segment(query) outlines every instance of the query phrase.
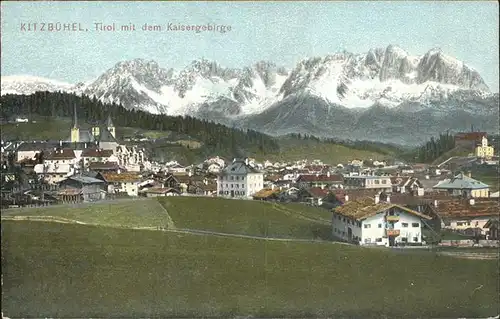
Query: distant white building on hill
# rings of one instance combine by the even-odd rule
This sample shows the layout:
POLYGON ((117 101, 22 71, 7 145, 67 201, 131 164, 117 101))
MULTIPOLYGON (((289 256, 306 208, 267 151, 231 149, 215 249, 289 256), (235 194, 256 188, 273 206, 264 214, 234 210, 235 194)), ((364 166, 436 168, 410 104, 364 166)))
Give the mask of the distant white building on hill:
POLYGON ((249 165, 248 159, 234 159, 219 175, 217 185, 217 193, 219 197, 242 198, 250 198, 264 187, 264 174, 260 171, 249 165))

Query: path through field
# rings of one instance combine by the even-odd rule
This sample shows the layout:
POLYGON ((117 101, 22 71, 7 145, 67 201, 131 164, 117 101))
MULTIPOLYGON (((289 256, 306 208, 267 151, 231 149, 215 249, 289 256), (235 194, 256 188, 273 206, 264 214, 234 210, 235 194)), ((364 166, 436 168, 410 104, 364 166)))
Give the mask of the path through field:
POLYGON ((227 233, 194 229, 180 228, 170 227, 172 228, 156 227, 129 227, 111 226, 92 223, 87 223, 54 216, 2 216, 1 220, 18 221, 42 221, 49 222, 78 224, 83 225, 105 227, 128 229, 158 231, 188 234, 194 235, 211 236, 228 237, 250 239, 273 241, 298 242, 321 243, 326 243, 348 245, 352 245, 354 244, 339 242, 332 242, 319 240, 307 239, 283 238, 257 236, 240 234, 227 233))

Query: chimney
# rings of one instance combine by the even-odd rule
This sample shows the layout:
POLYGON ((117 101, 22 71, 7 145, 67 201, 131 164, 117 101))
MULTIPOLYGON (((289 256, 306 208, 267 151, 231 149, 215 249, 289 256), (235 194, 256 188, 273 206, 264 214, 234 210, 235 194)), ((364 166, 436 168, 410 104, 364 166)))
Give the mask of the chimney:
POLYGON ((386 202, 389 203, 390 203, 390 195, 388 192, 386 195, 386 202))
POLYGON ((378 204, 380 200, 380 195, 378 194, 376 195, 375 196, 375 204, 378 204))
POLYGON ((62 147, 62 140, 59 141, 59 146, 62 147))
POLYGON ((349 196, 350 195, 346 194, 344 196, 344 201, 347 202, 348 202, 349 198, 349 196))
POLYGON ((471 178, 472 178, 471 173, 471 171, 468 171, 467 174, 468 177, 471 178))
POLYGON ((438 200, 434 200, 434 207, 438 207, 438 200))
POLYGON ((474 198, 470 198, 469 200, 469 204, 473 206, 475 203, 475 199, 474 198))
POLYGON ((249 161, 247 157, 245 159, 245 165, 249 165, 249 161))
POLYGON ((330 171, 326 171, 328 172, 326 173, 327 177, 330 177, 331 176, 330 171))

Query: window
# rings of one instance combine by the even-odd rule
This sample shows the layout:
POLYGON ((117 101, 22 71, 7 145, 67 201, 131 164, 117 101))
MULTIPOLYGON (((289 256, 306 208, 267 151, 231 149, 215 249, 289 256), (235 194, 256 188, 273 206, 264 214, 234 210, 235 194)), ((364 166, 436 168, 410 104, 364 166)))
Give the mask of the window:
POLYGON ((241 187, 244 188, 244 184, 241 184, 241 187))
POLYGON ((228 188, 228 184, 226 182, 226 188, 228 188))
POLYGON ((379 180, 374 180, 374 184, 378 184, 376 185, 380 184, 380 181, 379 180))
POLYGON ((245 178, 244 176, 242 177, 241 178, 242 181, 246 179, 245 178))
POLYGON ((378 224, 378 228, 382 228, 382 224, 378 224))
POLYGON ((369 238, 365 238, 364 242, 367 243, 371 243, 371 239, 369 238))
POLYGON ((236 176, 236 180, 239 180, 239 176, 236 176))
POLYGON ((371 228, 371 224, 364 224, 364 228, 366 229, 371 228))
POLYGON ((408 227, 408 223, 402 223, 402 227, 408 227))
POLYGON ((416 242, 418 242, 418 237, 413 237, 413 241, 416 242))
POLYGON ((457 222, 457 226, 463 226, 466 224, 463 222, 457 222))
POLYGON ((408 241, 407 238, 401 238, 401 241, 405 243, 408 241))
POLYGON ((412 227, 420 227, 420 223, 412 223, 412 227))
POLYGON ((234 180, 234 176, 230 176, 232 177, 229 179, 234 180))
POLYGON ((382 184, 387 184, 387 180, 382 180, 382 184))
POLYGON ((382 238, 376 238, 376 242, 382 242, 382 238))
POLYGON ((235 185, 231 184, 231 188, 234 188, 234 186, 235 185))
POLYGON ((236 188, 239 188, 239 184, 236 184, 236 188))

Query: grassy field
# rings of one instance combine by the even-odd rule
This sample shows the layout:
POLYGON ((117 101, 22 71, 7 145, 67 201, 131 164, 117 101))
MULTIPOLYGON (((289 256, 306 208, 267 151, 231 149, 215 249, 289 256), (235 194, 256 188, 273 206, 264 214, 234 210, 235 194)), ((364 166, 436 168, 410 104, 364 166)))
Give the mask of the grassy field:
POLYGON ((353 149, 337 144, 325 143, 312 140, 299 140, 288 138, 282 138, 280 141, 281 150, 277 153, 265 157, 272 161, 293 161, 305 159, 312 160, 320 160, 327 164, 335 165, 339 163, 344 163, 356 159, 365 159, 382 160, 388 156, 379 153, 353 149))
POLYGON ((229 233, 262 236, 288 238, 313 239, 323 239, 327 240, 331 238, 331 228, 330 224, 331 214, 326 210, 318 208, 304 206, 277 204, 266 202, 197 197, 164 197, 158 199, 171 217, 177 228, 197 229, 229 233))
POLYGON ((103 203, 86 204, 75 206, 65 205, 59 206, 32 208, 18 208, 2 210, 1 216, 51 216, 64 218, 90 224, 97 224, 105 226, 122 227, 154 227, 170 225, 170 220, 168 215, 158 201, 153 199, 132 200, 103 203))
MULTIPOLYGON (((73 124, 73 120, 70 118, 57 118, 37 116, 33 118, 34 123, 16 123, 0 124, 3 139, 34 140, 67 140, 70 135, 70 129, 73 124)), ((135 128, 125 127, 117 127, 116 131, 119 138, 134 136, 138 134, 151 138, 164 138, 169 136, 170 132, 164 131, 155 131, 143 130, 135 128)), ((83 128, 90 128, 89 124, 82 123, 79 125, 83 128)))
POLYGON ((52 223, 3 221, 2 226, 2 312, 7 317, 62 317, 66 318, 101 317, 219 317, 229 318, 237 316, 276 317, 392 318, 435 318, 486 317, 498 314, 498 263, 494 261, 460 260, 445 256, 404 254, 389 251, 333 244, 271 242, 256 240, 188 235, 52 223))
POLYGON ((455 156, 465 157, 472 153, 473 153, 473 151, 467 148, 460 146, 456 146, 456 147, 438 157, 437 159, 432 162, 432 165, 436 165, 440 164, 451 157, 457 157, 455 156))

